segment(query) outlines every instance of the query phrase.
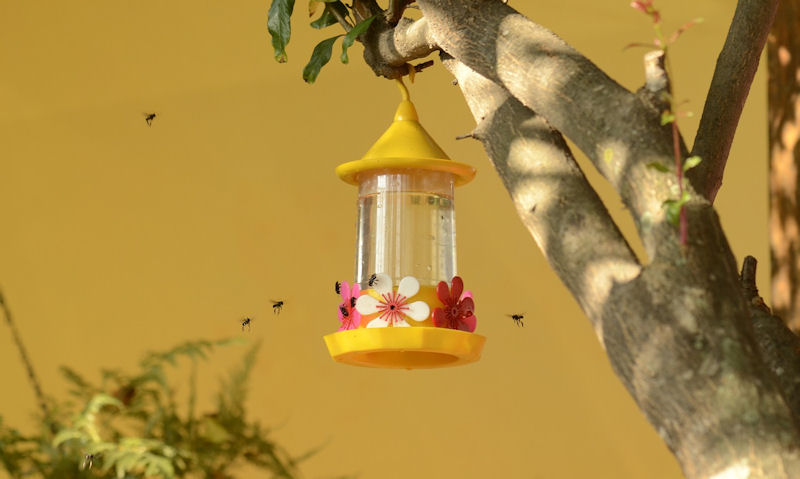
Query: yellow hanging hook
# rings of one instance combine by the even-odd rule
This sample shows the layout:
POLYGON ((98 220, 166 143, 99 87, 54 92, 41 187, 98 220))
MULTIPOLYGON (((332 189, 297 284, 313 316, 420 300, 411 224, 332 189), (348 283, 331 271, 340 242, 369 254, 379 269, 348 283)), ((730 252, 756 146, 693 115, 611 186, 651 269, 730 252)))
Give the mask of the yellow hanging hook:
POLYGON ((403 78, 399 78, 395 80, 398 87, 401 93, 402 99, 404 101, 410 101, 410 96, 408 91, 402 79, 403 78))
POLYGON ((413 104, 410 100, 410 95, 402 79, 396 79, 396 84, 400 90, 402 99, 396 111, 394 119, 396 121, 403 121, 405 120, 418 121, 418 118, 416 110, 413 104))

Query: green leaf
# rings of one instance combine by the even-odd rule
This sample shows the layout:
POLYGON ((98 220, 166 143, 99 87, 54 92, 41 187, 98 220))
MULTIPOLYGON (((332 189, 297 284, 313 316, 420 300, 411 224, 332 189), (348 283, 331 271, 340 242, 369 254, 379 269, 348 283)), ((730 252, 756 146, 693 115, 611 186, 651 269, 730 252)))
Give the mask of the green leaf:
POLYGON ((660 122, 662 126, 671 123, 675 121, 675 115, 672 113, 668 111, 664 111, 661 116, 661 120, 660 122))
POLYGON ((324 40, 315 46, 310 59, 308 63, 303 70, 302 74, 303 80, 310 84, 314 83, 322 67, 328 63, 332 54, 332 48, 335 40, 344 35, 338 35, 324 40))
POLYGON ((322 15, 316 20, 310 23, 310 26, 316 29, 322 29, 338 23, 336 16, 334 14, 334 10, 338 12, 343 17, 348 17, 348 12, 347 7, 339 0, 331 3, 326 3, 322 15))
POLYGON ((96 414, 98 412, 105 406, 113 406, 122 409, 124 408, 124 404, 114 397, 104 393, 100 393, 93 396, 88 403, 84 412, 84 415, 96 414))
POLYGON ((683 170, 685 172, 695 167, 700 163, 701 163, 702 159, 700 156, 691 156, 684 161, 683 170))
POLYGON ((661 163, 657 162, 652 162, 647 164, 647 167, 658 171, 663 173, 667 173, 670 171, 668 167, 661 163))
POLYGON ((684 191, 682 195, 680 200, 668 200, 664 202, 662 206, 666 206, 666 217, 668 221, 672 224, 677 227, 679 225, 680 217, 680 212, 682 208, 691 198, 688 192, 684 191))
POLYGON ((283 63, 287 61, 286 46, 288 45, 291 35, 291 17, 294 6, 294 0, 272 0, 268 15, 268 28, 269 32, 272 37, 272 44, 275 51, 275 58, 278 62, 283 63))
POLYGON ((372 16, 362 21, 350 30, 345 36, 342 43, 342 47, 341 62, 347 64, 349 60, 347 53, 348 48, 352 46, 357 37, 366 31, 376 16, 372 16))
POLYGON ((73 429, 63 429, 59 431, 53 439, 51 443, 53 447, 57 448, 63 443, 70 440, 78 440, 83 443, 88 441, 88 437, 80 431, 73 429))

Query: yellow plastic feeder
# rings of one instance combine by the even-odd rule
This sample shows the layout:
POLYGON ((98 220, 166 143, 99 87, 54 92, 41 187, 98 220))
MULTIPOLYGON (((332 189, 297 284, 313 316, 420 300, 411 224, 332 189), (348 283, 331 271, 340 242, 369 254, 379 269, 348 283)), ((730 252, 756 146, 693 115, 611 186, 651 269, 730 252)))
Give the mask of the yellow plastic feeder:
POLYGON ((392 124, 362 159, 338 165, 336 173, 344 182, 359 186, 357 235, 356 280, 351 284, 345 281, 335 283, 341 299, 337 312, 341 325, 338 331, 324 337, 332 359, 347 364, 369 367, 411 369, 453 366, 478 361, 486 338, 473 332, 477 321, 472 293, 464 290, 463 281, 457 274, 453 187, 465 184, 474 178, 475 170, 468 165, 452 161, 422 127, 404 84, 398 80, 402 98, 392 124))

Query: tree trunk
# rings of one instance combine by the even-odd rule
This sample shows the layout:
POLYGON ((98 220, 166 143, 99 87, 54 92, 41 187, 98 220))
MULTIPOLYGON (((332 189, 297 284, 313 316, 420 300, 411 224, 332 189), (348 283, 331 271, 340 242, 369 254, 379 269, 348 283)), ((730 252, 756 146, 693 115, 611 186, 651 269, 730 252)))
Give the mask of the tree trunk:
MULTIPOLYGON (((684 187, 691 197, 685 207, 690 232, 687 245, 680 245, 677 229, 667 220, 663 205, 677 188, 672 127, 661 125, 661 92, 668 84, 656 61, 648 63, 648 84, 636 93, 626 90, 553 33, 523 17, 506 4, 490 0, 417 0, 424 18, 374 30, 365 38, 365 59, 377 74, 396 75, 417 53, 440 49, 446 65, 454 74, 477 123, 473 136, 480 140, 503 181, 522 220, 552 266, 587 315, 617 375, 679 461, 687 478, 800 478, 800 372, 800 356, 795 338, 760 306, 751 268, 745 268, 740 281, 737 265, 707 191, 693 188, 721 176, 752 74, 730 82, 724 79, 740 70, 754 73, 778 0, 741 0, 717 67, 703 117, 708 119, 698 132, 694 147, 714 152, 701 174, 684 187), (640 265, 574 160, 561 134, 571 139, 616 189, 630 212, 651 262, 640 265), (651 165, 658 164, 672 172, 662 173, 651 165), (735 103, 715 100, 736 97, 735 103)), ((686 159, 686 147, 678 141, 679 154, 686 159)))
POLYGON ((800 174, 800 0, 782 0, 769 36, 768 47, 768 116, 770 167, 770 235, 772 270, 772 303, 777 316, 782 317, 790 328, 796 332, 800 331, 800 207, 800 191, 798 187, 800 174))

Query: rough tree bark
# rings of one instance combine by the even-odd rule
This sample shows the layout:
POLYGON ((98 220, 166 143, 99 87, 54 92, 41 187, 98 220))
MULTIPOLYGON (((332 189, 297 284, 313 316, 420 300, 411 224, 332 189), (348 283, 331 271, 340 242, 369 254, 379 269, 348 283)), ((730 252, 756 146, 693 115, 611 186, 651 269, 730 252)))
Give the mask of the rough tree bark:
MULTIPOLYGON (((713 120, 715 128, 700 127, 695 144, 714 152, 703 173, 686 186, 692 197, 686 207, 691 235, 685 248, 679 244, 676 230, 665 218, 662 202, 673 197, 676 175, 657 172, 649 164, 673 165, 673 141, 670 127, 660 125, 659 91, 669 83, 656 58, 649 58, 647 85, 636 93, 625 89, 558 37, 497 0, 417 0, 424 17, 419 21, 378 22, 365 38, 365 59, 377 74, 393 78, 407 70, 406 63, 439 49, 446 65, 456 77, 477 124, 473 137, 480 140, 507 188, 521 218, 550 263, 590 319, 617 375, 674 454, 688 478, 800 478, 800 395, 796 372, 800 370, 797 344, 790 332, 763 307, 753 280, 754 262, 740 273, 706 189, 693 189, 723 170, 732 137, 752 79, 713 82, 708 98, 741 98, 734 102, 708 101, 703 116, 713 120), (571 139, 617 190, 631 214, 651 262, 640 264, 575 162, 561 134, 571 139)), ((741 0, 715 75, 730 74, 734 55, 755 70, 778 0, 741 0)), ((374 13, 376 4, 363 0, 366 9, 374 13)), ((689 154, 681 143, 682 156, 689 154)))
POLYGON ((800 331, 800 252, 800 193, 797 185, 800 178, 800 0, 782 0, 769 37, 768 48, 768 114, 770 165, 770 234, 772 269, 772 302, 777 315, 784 319, 794 331, 800 331))

